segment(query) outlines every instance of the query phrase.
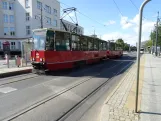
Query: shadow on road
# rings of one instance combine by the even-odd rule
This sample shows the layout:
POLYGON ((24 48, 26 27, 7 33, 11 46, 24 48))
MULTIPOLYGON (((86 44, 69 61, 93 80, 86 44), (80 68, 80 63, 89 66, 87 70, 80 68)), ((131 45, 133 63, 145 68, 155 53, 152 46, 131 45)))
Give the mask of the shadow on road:
POLYGON ((110 78, 114 76, 114 73, 116 76, 116 72, 117 74, 118 75, 124 73, 134 62, 136 59, 136 57, 135 56, 131 56, 125 55, 121 58, 117 59, 105 60, 98 63, 93 64, 89 65, 87 65, 77 68, 70 69, 58 71, 49 72, 45 75, 48 76, 59 76, 74 77, 78 77, 89 76, 101 78, 110 78), (118 73, 117 72, 120 70, 122 69, 123 67, 124 69, 118 73), (101 74, 98 74, 99 73, 101 74))

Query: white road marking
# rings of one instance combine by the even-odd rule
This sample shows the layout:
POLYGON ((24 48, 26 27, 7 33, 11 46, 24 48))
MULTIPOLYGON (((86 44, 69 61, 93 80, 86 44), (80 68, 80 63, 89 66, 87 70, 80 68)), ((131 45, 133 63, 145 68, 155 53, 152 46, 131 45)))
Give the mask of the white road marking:
POLYGON ((2 87, 4 88, 0 88, 0 92, 3 93, 7 93, 12 92, 18 90, 16 88, 8 87, 2 87))

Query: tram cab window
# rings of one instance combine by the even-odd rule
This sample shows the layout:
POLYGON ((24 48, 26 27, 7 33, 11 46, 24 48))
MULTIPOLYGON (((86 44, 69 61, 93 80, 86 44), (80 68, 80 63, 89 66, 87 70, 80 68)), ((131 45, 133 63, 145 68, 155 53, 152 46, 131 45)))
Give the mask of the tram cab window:
POLYGON ((54 34, 55 36, 54 31, 50 30, 49 30, 47 31, 46 42, 46 50, 54 50, 54 34))
POLYGON ((55 34, 56 32, 55 40, 56 46, 55 44, 56 50, 57 51, 65 51, 70 50, 70 34, 66 32, 64 32, 56 31, 55 34))
POLYGON ((72 35, 72 50, 77 51, 81 50, 80 42, 80 38, 79 35, 72 35))
POLYGON ((93 39, 89 37, 88 40, 88 49, 89 51, 93 51, 94 49, 94 44, 93 39))

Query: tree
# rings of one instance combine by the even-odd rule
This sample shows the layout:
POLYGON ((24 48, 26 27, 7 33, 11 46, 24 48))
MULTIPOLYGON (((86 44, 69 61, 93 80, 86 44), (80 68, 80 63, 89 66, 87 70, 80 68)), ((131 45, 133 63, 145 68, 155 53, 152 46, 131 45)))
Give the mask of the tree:
POLYGON ((152 47, 152 40, 148 40, 147 42, 146 40, 145 47, 152 47))
POLYGON ((135 46, 131 46, 131 51, 137 51, 137 47, 135 46))
MULTIPOLYGON (((157 45, 160 46, 161 46, 161 25, 159 25, 158 28, 158 40, 157 45)), ((155 46, 156 38, 156 28, 155 31, 154 29, 150 35, 151 40, 155 41, 154 42, 154 46, 155 46)), ((152 43, 152 41, 150 42, 152 43)), ((151 44, 151 45, 152 45, 153 44, 151 44)))
POLYGON ((120 38, 116 40, 116 44, 119 45, 117 46, 123 48, 124 46, 124 40, 121 38, 120 38))
POLYGON ((129 45, 126 43, 124 43, 124 50, 127 51, 129 50, 129 45))

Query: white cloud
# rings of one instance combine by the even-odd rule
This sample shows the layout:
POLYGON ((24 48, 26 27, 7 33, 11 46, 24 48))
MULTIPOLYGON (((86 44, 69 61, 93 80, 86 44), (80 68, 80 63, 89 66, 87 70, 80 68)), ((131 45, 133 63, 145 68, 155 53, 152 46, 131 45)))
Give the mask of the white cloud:
MULTIPOLYGON (((122 29, 124 29, 128 30, 133 29, 131 30, 135 32, 134 33, 130 35, 131 34, 125 34, 117 32, 113 33, 113 36, 116 36, 117 39, 119 37, 117 37, 119 33, 120 37, 127 41, 128 43, 132 44, 136 43, 138 38, 139 22, 139 14, 137 14, 134 18, 130 19, 129 18, 125 16, 121 16, 120 24, 121 24, 122 29), (130 40, 129 38, 128 35, 129 36, 131 36, 130 40)), ((149 37, 151 31, 154 27, 155 22, 151 21, 152 20, 143 19, 142 26, 142 41, 144 41, 150 38, 149 37)), ((109 34, 105 35, 106 36, 109 34)))
POLYGON ((105 24, 106 26, 115 24, 117 22, 113 20, 110 20, 106 23, 105 24))
MULTIPOLYGON (((139 28, 138 29, 139 25, 139 14, 138 14, 132 19, 128 19, 128 17, 123 16, 125 17, 121 17, 121 19, 120 23, 123 29, 127 29, 132 28, 134 31, 135 32, 137 33, 139 28)), ((142 24, 142 32, 144 33, 148 33, 153 29, 155 22, 145 19, 143 19, 142 24)))
MULTIPOLYGON (((121 19, 120 23, 122 27, 122 29, 130 29, 131 28, 135 31, 133 32, 137 32, 138 31, 139 21, 139 14, 138 14, 132 19, 127 18, 129 17, 123 16, 122 15, 121 19)), ((148 34, 151 30, 152 29, 153 29, 155 22, 145 19, 143 19, 142 30, 143 34, 144 32, 148 32, 148 34)))
POLYGON ((133 34, 127 34, 119 32, 111 32, 113 33, 104 34, 102 37, 102 39, 106 40, 110 40, 114 39, 115 40, 119 38, 121 38, 126 42, 132 45, 136 45, 137 40, 137 36, 135 34, 131 35, 133 34))
POLYGON ((128 22, 128 17, 122 16, 121 15, 121 19, 120 23, 123 29, 127 29, 133 26, 133 24, 128 22))

